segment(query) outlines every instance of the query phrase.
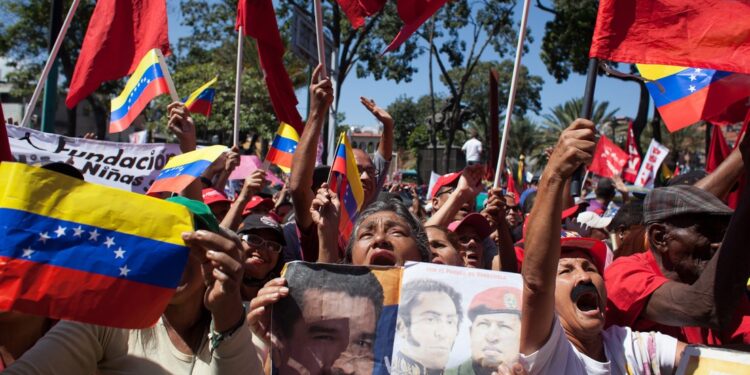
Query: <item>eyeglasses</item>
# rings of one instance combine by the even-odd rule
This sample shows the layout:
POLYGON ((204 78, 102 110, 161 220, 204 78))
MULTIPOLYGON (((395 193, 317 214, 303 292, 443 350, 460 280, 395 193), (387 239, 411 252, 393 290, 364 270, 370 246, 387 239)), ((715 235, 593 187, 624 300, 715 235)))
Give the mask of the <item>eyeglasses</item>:
POLYGON ((260 248, 261 247, 265 247, 275 253, 280 253, 281 251, 282 245, 274 241, 266 240, 256 235, 252 234, 242 234, 241 239, 249 244, 249 245, 260 248))
POLYGON ((448 194, 452 193, 455 189, 451 188, 447 188, 449 189, 446 189, 437 193, 434 197, 437 197, 444 194, 448 194))
POLYGON ((371 165, 366 167, 359 165, 357 165, 358 171, 361 176, 363 172, 364 173, 368 174, 368 176, 372 177, 376 177, 376 171, 375 167, 371 165))
POLYGON ((511 212, 520 212, 520 207, 518 206, 506 206, 506 212, 510 213, 511 212))

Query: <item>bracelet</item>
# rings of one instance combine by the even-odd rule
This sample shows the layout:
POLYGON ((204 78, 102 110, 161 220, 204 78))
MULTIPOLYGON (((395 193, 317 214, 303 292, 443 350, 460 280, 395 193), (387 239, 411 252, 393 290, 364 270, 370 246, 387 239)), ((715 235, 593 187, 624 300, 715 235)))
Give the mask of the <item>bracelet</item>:
POLYGON ((247 313, 247 309, 244 304, 242 305, 243 311, 240 320, 232 328, 225 332, 221 333, 214 330, 214 323, 212 319, 211 325, 211 329, 209 335, 211 346, 211 350, 212 352, 217 349, 220 344, 224 341, 232 337, 237 331, 237 330, 245 325, 247 313))

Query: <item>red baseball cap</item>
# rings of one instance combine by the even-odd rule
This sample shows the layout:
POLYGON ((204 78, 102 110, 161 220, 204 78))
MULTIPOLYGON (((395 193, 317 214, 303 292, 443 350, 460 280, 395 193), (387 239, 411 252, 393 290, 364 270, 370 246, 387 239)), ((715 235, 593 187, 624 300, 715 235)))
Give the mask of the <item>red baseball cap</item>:
POLYGON ((462 171, 457 172, 449 173, 439 177, 433 187, 430 193, 429 197, 430 199, 434 197, 436 192, 438 192, 440 188, 450 185, 457 181, 461 175, 462 171))
POLYGON ((467 312, 469 319, 473 321, 477 315, 497 313, 512 313, 520 315, 521 305, 521 297, 522 293, 520 288, 516 287, 495 287, 483 291, 474 296, 471 302, 467 312))
POLYGON ((448 225, 448 230, 452 232, 456 232, 460 227, 465 226, 470 226, 474 227, 477 232, 483 239, 487 237, 492 233, 492 229, 489 223, 481 214, 477 213, 470 213, 461 220, 452 222, 448 225))
POLYGON ((211 188, 207 188, 202 190, 202 196, 203 202, 207 205, 209 205, 220 202, 226 202, 231 203, 231 201, 227 198, 225 194, 215 189, 211 188))
POLYGON ((254 195, 244 208, 242 214, 244 216, 250 214, 252 210, 261 205, 268 205, 269 210, 273 207, 273 203, 272 199, 268 198, 264 198, 258 195, 254 195))
MULTIPOLYGON (((575 250, 581 250, 588 253, 597 268, 599 274, 603 275, 607 256, 607 246, 602 241, 591 238, 581 237, 578 233, 570 231, 561 231, 561 254, 575 250)), ((519 246, 515 246, 516 257, 520 268, 524 258, 524 253, 523 242, 519 242, 519 246)))

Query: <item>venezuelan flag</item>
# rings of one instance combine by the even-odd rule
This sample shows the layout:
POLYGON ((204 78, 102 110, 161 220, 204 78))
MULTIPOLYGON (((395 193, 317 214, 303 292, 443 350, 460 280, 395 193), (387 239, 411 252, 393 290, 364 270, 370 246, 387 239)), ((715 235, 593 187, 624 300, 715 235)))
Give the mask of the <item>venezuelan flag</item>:
POLYGON ((266 157, 266 161, 277 165, 280 169, 286 173, 290 172, 292 165, 292 158, 299 141, 299 136, 296 130, 290 125, 284 122, 282 122, 275 135, 266 157))
POLYGON ((332 166, 330 179, 328 183, 331 190, 337 193, 341 203, 341 212, 339 226, 340 240, 348 241, 353 229, 353 224, 360 209, 364 202, 364 192, 360 178, 360 175, 347 134, 345 132, 341 134, 334 161, 332 166))
POLYGON ((158 49, 152 49, 144 56, 133 74, 128 80, 125 87, 119 96, 111 100, 111 108, 109 130, 110 134, 120 132, 128 128, 132 122, 142 111, 151 100, 159 95, 169 93, 166 68, 160 62, 158 49))
POLYGON ((198 177, 223 153, 228 149, 225 146, 217 145, 198 149, 198 150, 175 156, 170 159, 160 173, 146 194, 162 192, 173 192, 178 193, 183 190, 198 177))
POLYGON ((100 325, 134 329, 150 327, 159 319, 179 283, 189 252, 181 237, 181 232, 194 230, 190 214, 183 206, 123 190, 85 182, 51 171, 18 163, 4 162, 0 166, 0 244, 0 311, 12 310, 54 318, 80 321, 100 325))
POLYGON ((643 77, 650 80, 646 85, 668 129, 673 132, 693 124, 701 120, 705 120, 721 124, 732 123, 741 121, 749 108, 747 100, 750 95, 750 75, 707 69, 662 65, 636 64, 643 77))
POLYGON ((213 101, 215 94, 215 89, 210 87, 217 82, 218 76, 196 90, 184 100, 184 104, 191 113, 201 113, 207 117, 210 116, 213 101))

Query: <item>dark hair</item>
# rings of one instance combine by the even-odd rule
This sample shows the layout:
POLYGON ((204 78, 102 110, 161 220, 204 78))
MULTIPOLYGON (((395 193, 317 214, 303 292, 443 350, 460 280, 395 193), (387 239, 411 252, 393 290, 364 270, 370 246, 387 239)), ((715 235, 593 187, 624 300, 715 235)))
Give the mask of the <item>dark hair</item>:
POLYGON ((442 226, 434 225, 430 225, 425 227, 425 234, 427 229, 433 229, 438 230, 445 234, 447 239, 452 246, 456 249, 456 251, 460 253, 462 247, 459 240, 457 235, 453 232, 449 231, 448 229, 442 226))
MULTIPOLYGON (((316 263, 293 262, 288 264, 284 278, 288 281, 289 291, 289 297, 284 298, 275 304, 273 310, 273 324, 285 338, 291 337, 294 323, 302 318, 302 312, 304 308, 304 294, 307 290, 316 289, 329 292, 342 292, 352 297, 363 297, 368 299, 373 303, 376 321, 378 320, 382 310, 384 298, 382 286, 369 268, 362 266, 346 266, 316 263)), ((324 303, 335 303, 335 301, 324 301, 324 303)))
POLYGON ((704 170, 699 170, 695 170, 676 176, 672 178, 667 182, 666 186, 687 185, 693 185, 700 180, 707 176, 709 174, 704 170))
POLYGON ((523 203, 523 210, 524 214, 529 214, 531 211, 533 207, 537 193, 536 189, 535 191, 530 192, 526 197, 523 203))
POLYGON ((393 212, 398 216, 406 221, 411 231, 411 235, 416 241, 422 262, 429 262, 431 257, 431 252, 426 234, 422 225, 400 201, 393 199, 386 201, 376 201, 369 206, 363 211, 359 213, 356 221, 346 249, 346 255, 345 259, 346 263, 352 263, 352 251, 353 245, 356 240, 358 230, 362 222, 370 216, 378 212, 387 211, 393 212))
POLYGON ((634 225, 644 224, 644 216, 643 201, 637 199, 633 199, 624 204, 617 212, 607 228, 611 231, 616 230, 621 227, 628 228, 634 225))
POLYGON ((613 180, 608 178, 601 178, 598 182, 595 191, 596 198, 612 199, 615 195, 615 188, 613 180))
POLYGON ((409 328, 411 324, 411 311, 421 302, 419 297, 424 293, 432 292, 445 293, 450 297, 455 306, 458 318, 458 326, 460 326, 463 315, 461 304, 461 295, 453 288, 449 285, 440 281, 428 279, 417 279, 404 284, 401 289, 400 301, 398 311, 398 316, 409 328))

